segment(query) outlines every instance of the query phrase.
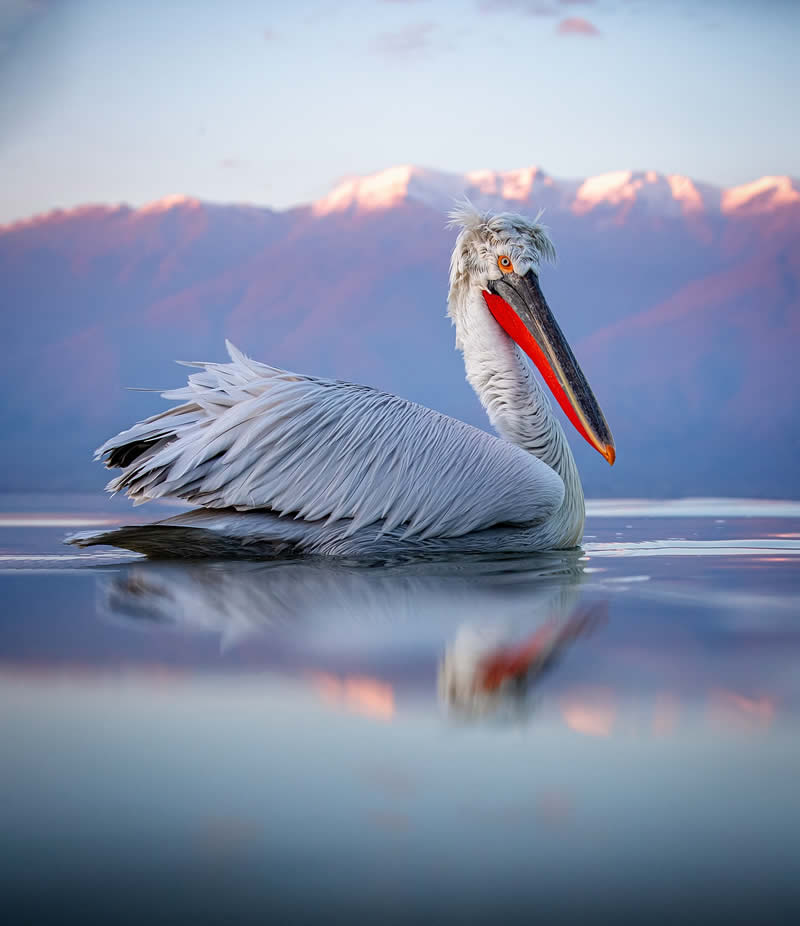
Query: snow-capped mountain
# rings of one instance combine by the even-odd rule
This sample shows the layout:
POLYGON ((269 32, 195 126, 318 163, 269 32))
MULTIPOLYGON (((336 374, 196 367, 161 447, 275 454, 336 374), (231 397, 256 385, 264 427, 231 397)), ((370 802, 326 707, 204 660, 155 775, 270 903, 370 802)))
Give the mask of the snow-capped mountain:
POLYGON ((91 451, 106 435, 163 406, 157 397, 123 390, 122 386, 174 387, 184 375, 172 359, 224 359, 224 335, 257 358, 293 369, 372 383, 486 427, 486 418, 468 387, 444 312, 452 234, 444 225, 454 199, 465 194, 478 206, 534 214, 542 209, 559 251, 559 265, 542 269, 543 287, 600 400, 616 438, 619 462, 613 469, 573 438, 589 494, 692 494, 797 495, 799 374, 794 354, 800 338, 800 186, 789 177, 767 177, 728 190, 653 171, 621 171, 585 179, 561 180, 537 168, 456 174, 405 166, 343 181, 317 203, 281 212, 250 205, 214 205, 186 196, 170 196, 144 207, 90 206, 38 216, 0 229, 4 367, 15 394, 2 413, 0 488, 101 488, 105 473, 90 461, 91 451))
POLYGON ((788 177, 764 177, 751 183, 724 189, 677 174, 664 175, 652 170, 642 171, 623 170, 602 174, 582 180, 557 179, 535 166, 506 171, 480 170, 458 174, 403 165, 365 176, 344 179, 325 197, 314 204, 314 214, 321 215, 351 210, 364 211, 392 208, 404 202, 415 202, 446 212, 456 198, 465 195, 478 206, 487 208, 515 204, 570 211, 578 216, 595 210, 641 208, 653 214, 668 217, 703 214, 710 215, 763 212, 800 203, 800 190, 797 182, 788 177))

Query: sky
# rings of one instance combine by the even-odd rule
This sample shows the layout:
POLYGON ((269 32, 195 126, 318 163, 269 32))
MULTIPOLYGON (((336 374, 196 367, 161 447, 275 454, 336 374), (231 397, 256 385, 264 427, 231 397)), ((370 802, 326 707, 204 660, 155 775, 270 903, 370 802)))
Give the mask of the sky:
POLYGON ((218 202, 248 202, 282 208, 320 198, 341 178, 406 163, 446 170, 507 169, 536 164, 558 177, 581 177, 619 169, 654 169, 723 185, 743 183, 766 174, 800 175, 800 128, 796 97, 800 79, 800 4, 789 0, 351 0, 281 3, 248 1, 0 0, 0 222, 89 202, 142 204, 178 192, 218 202))

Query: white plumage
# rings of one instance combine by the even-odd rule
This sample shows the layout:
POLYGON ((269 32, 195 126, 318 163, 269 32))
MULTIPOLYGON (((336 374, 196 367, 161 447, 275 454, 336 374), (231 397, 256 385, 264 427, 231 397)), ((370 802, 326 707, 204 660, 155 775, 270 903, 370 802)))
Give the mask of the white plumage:
POLYGON ((384 534, 402 526, 402 537, 458 536, 503 522, 525 524, 546 519, 563 499, 563 483, 547 465, 521 449, 452 418, 403 399, 364 386, 297 375, 249 360, 228 342, 231 364, 204 364, 184 388, 163 395, 186 403, 149 419, 107 441, 97 452, 98 459, 134 442, 153 443, 107 487, 112 491, 125 491, 137 501, 166 497, 180 498, 207 508, 266 509, 310 522, 342 522, 344 538, 373 523, 384 534), (499 480, 497 475, 509 473, 514 478, 499 480))
POLYGON ((410 551, 523 551, 576 546, 583 529, 583 496, 573 459, 561 429, 523 354, 486 308, 486 289, 502 278, 498 255, 508 255, 518 275, 537 271, 539 256, 555 256, 544 229, 517 216, 480 214, 464 206, 454 217, 462 227, 452 259, 449 308, 468 375, 501 439, 406 400, 369 387, 299 375, 252 361, 228 342, 231 363, 197 363, 186 387, 162 394, 182 404, 139 423, 106 442, 95 455, 123 471, 106 488, 125 492, 137 502, 169 497, 194 503, 202 508, 149 528, 126 528, 102 534, 82 534, 70 539, 79 544, 109 543, 157 555, 180 553, 163 532, 170 527, 175 543, 191 529, 193 556, 203 549, 202 533, 210 537, 209 552, 232 551, 239 544, 251 553, 284 552, 360 556, 410 551))

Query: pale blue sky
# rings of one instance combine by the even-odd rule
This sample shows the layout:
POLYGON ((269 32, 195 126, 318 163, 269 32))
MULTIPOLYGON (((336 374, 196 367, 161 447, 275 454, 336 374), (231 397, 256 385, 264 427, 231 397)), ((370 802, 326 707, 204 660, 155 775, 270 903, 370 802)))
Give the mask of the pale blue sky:
POLYGON ((623 168, 652 168, 727 185, 770 173, 800 175, 800 120, 798 116, 800 3, 777 0, 449 0, 342 0, 338 2, 192 2, 100 0, 0 0, 0 221, 86 202, 145 202, 179 191, 216 201, 243 201, 282 207, 322 196, 339 177, 408 162, 449 170, 540 165, 557 176, 583 176, 623 168))

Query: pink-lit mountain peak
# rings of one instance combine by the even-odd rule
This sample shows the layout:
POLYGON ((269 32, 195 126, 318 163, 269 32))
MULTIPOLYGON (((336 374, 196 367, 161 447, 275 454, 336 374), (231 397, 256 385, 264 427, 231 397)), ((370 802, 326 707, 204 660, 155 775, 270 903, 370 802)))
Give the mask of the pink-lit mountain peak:
MULTIPOLYGON (((367 175, 347 177, 336 184, 329 194, 310 205, 313 216, 382 211, 410 203, 426 206, 442 214, 448 212, 456 199, 466 195, 477 207, 532 212, 544 207, 549 213, 567 212, 577 216, 610 214, 622 221, 633 209, 638 215, 693 218, 724 215, 734 218, 767 215, 800 209, 800 182, 788 176, 765 176, 745 184, 725 188, 703 183, 686 176, 647 170, 618 170, 581 179, 556 178, 537 165, 508 170, 477 169, 462 174, 402 164, 367 175)), ((162 217, 179 215, 189 222, 201 222, 202 216, 224 211, 259 221, 272 210, 262 206, 213 204, 186 194, 171 194, 137 208, 124 205, 84 205, 69 209, 60 209, 0 226, 0 235, 23 229, 49 228, 86 219, 92 221, 99 215, 132 224, 158 222, 162 217)))
POLYGON ((151 216, 157 216, 175 211, 194 212, 201 210, 208 205, 197 198, 184 194, 171 194, 134 209, 125 203, 107 204, 87 204, 67 209, 57 208, 47 212, 4 225, 0 224, 0 233, 45 225, 52 227, 66 223, 72 223, 83 220, 93 222, 101 218, 115 218, 133 222, 151 216))
POLYGON ((787 176, 765 176, 750 183, 727 189, 722 194, 721 208, 724 213, 746 213, 750 214, 770 212, 788 206, 797 207, 800 203, 800 182, 787 176))
MULTIPOLYGON (((469 172, 464 177, 468 190, 475 196, 483 195, 498 196, 506 200, 526 200, 536 191, 543 188, 555 188, 556 182, 540 166, 530 166, 507 171, 479 170, 469 172)), ((559 181, 561 187, 568 185, 568 181, 559 181)))
POLYGON ((465 194, 480 207, 543 207, 584 215, 595 210, 610 210, 624 214, 634 208, 649 214, 672 217, 764 212, 800 204, 800 193, 797 182, 788 177, 763 177, 750 183, 725 189, 678 174, 663 174, 653 170, 619 170, 578 180, 555 178, 537 166, 501 171, 482 169, 459 174, 402 164, 370 175, 347 178, 336 185, 328 195, 314 204, 313 211, 318 215, 349 211, 361 212, 393 208, 404 202, 417 202, 446 212, 457 197, 465 194))
POLYGON ((554 187, 554 181, 538 167, 532 166, 509 171, 477 170, 462 174, 424 168, 411 165, 403 165, 386 169, 370 175, 345 178, 337 184, 329 194, 313 205, 315 214, 320 215, 346 211, 366 211, 391 208, 405 201, 421 203, 446 212, 456 198, 466 194, 479 205, 494 205, 497 201, 526 202, 539 187, 554 187))
MULTIPOLYGON (((392 208, 410 200, 446 212, 458 197, 466 195, 479 206, 496 207, 505 204, 510 208, 517 204, 563 208, 580 216, 597 208, 640 207, 651 213, 668 216, 703 214, 766 213, 783 207, 800 205, 800 183, 789 176, 765 176, 745 184, 723 188, 676 174, 663 174, 653 170, 620 170, 580 179, 555 178, 536 165, 502 171, 481 168, 461 174, 411 165, 398 165, 370 174, 345 178, 335 185, 329 194, 312 204, 313 214, 320 215, 348 211, 368 211, 392 208)), ((165 197, 134 210, 137 216, 165 213, 176 209, 188 213, 212 206, 184 193, 165 197)))
POLYGON ((355 211, 392 208, 407 199, 437 207, 445 199, 450 201, 464 191, 460 175, 408 165, 401 165, 388 168, 373 174, 343 178, 326 196, 314 203, 313 210, 316 215, 323 215, 355 209, 355 211))
POLYGON ((664 175, 652 170, 642 171, 627 171, 612 172, 587 178, 578 189, 571 208, 574 213, 580 215, 589 212, 598 207, 631 207, 636 204, 653 213, 676 216, 719 211, 721 191, 715 187, 697 182, 688 177, 674 174, 664 175))
POLYGON ((166 212, 176 208, 191 210, 195 210, 201 208, 203 204, 199 199, 185 194, 171 194, 146 204, 135 211, 140 215, 155 214, 166 212))

